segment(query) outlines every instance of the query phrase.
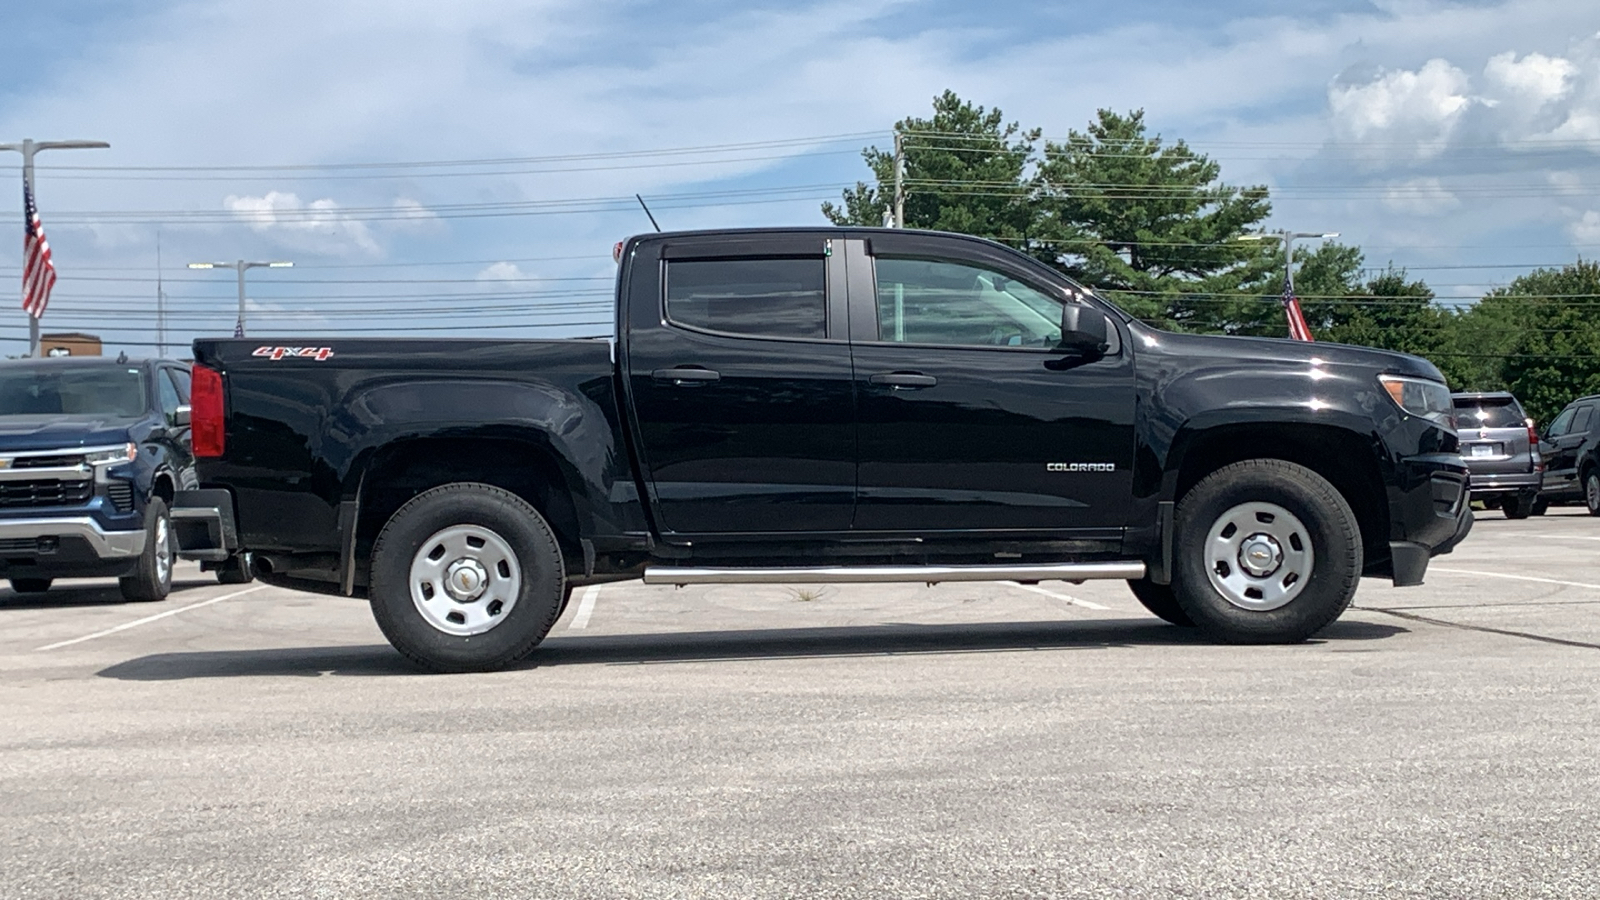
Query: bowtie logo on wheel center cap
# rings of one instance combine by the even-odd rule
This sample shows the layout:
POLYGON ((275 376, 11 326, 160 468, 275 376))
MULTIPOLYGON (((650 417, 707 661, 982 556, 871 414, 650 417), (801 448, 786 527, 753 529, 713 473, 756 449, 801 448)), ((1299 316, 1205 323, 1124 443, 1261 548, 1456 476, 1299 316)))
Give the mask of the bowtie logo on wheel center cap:
POLYGON ((1239 550, 1239 565, 1249 574, 1256 577, 1265 577, 1274 573, 1281 565, 1283 558, 1282 548, 1272 536, 1259 532, 1245 539, 1239 550))
POLYGON ((488 580, 488 573, 476 559, 463 558, 454 561, 447 568, 444 580, 445 591, 457 602, 468 603, 475 601, 485 592, 488 580))

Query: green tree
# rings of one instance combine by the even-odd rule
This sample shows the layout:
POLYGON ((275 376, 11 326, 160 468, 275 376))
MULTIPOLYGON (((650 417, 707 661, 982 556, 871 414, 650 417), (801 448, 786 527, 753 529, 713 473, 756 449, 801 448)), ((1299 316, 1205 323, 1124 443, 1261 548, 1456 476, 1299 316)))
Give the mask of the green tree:
POLYGON ((1517 395, 1533 418, 1545 423, 1576 396, 1600 393, 1600 317, 1600 264, 1581 260, 1560 269, 1541 269, 1515 279, 1509 286, 1489 293, 1473 312, 1508 333, 1504 342, 1502 377, 1505 387, 1517 395))
POLYGON ((1043 220, 1042 257, 1087 284, 1119 294, 1131 310, 1169 326, 1189 330, 1238 330, 1238 312, 1260 313, 1255 303, 1219 303, 1213 295, 1266 290, 1280 259, 1272 243, 1239 240, 1259 227, 1271 212, 1267 187, 1234 188, 1220 182, 1220 165, 1180 141, 1165 144, 1159 135, 1148 135, 1142 109, 1123 115, 1102 108, 1085 132, 1070 131, 1064 143, 1046 142, 1036 181, 1043 220))
MULTIPOLYGON (((975 106, 948 90, 933 100, 933 118, 905 118, 893 126, 901 138, 905 161, 905 226, 978 235, 1014 244, 1027 243, 1032 233, 1037 212, 1026 176, 1040 134, 1037 130, 1023 131, 1017 123, 1004 123, 1002 110, 975 106)), ((841 205, 824 203, 821 212, 837 225, 880 226, 893 205, 895 153, 874 147, 863 149, 863 157, 873 174, 874 184, 860 183, 844 191, 841 205)))

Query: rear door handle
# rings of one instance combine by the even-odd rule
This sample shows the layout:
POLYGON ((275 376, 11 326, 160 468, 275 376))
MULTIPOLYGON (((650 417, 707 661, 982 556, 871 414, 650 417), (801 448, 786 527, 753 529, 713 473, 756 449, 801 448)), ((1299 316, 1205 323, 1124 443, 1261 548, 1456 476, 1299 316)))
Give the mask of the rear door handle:
POLYGON ((715 382, 720 380, 720 372, 699 367, 676 367, 672 368, 655 369, 652 373, 652 378, 657 381, 678 385, 715 382))
POLYGON ((936 386, 937 381, 936 377, 914 372, 890 372, 873 374, 869 378, 869 382, 875 385, 885 385, 894 388, 919 388, 936 386))

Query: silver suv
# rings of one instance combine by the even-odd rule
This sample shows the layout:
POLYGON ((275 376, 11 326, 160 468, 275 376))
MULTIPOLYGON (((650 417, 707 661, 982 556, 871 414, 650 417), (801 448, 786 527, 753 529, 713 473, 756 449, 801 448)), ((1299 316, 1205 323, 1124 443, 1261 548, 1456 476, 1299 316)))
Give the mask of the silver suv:
POLYGON ((1471 499, 1481 501, 1489 508, 1499 507, 1508 519, 1522 519, 1533 513, 1537 502, 1545 467, 1539 447, 1538 436, 1520 404, 1512 394, 1503 392, 1453 394, 1453 399, 1462 455, 1469 469, 1471 499))

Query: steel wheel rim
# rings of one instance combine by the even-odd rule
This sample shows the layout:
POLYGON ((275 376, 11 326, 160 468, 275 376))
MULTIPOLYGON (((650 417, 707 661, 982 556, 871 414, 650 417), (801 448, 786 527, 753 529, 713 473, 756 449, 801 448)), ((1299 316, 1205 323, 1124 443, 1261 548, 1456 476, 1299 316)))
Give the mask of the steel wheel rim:
POLYGON ((1309 531, 1299 519, 1283 507, 1267 502, 1250 502, 1234 506, 1218 517, 1208 532, 1204 548, 1206 570, 1212 587, 1232 605, 1245 610, 1263 612, 1278 609, 1292 602, 1310 582, 1315 560, 1309 531))
POLYGON ((458 525, 442 529, 423 541, 413 558, 409 572, 409 589, 414 605, 427 623, 441 632, 456 636, 469 636, 487 632, 505 621, 517 602, 522 578, 516 555, 507 541, 491 529, 478 525, 458 525))
POLYGON ((166 517, 162 517, 157 520, 156 527, 154 560, 156 577, 158 582, 164 584, 169 581, 172 569, 172 558, 169 523, 166 517))

